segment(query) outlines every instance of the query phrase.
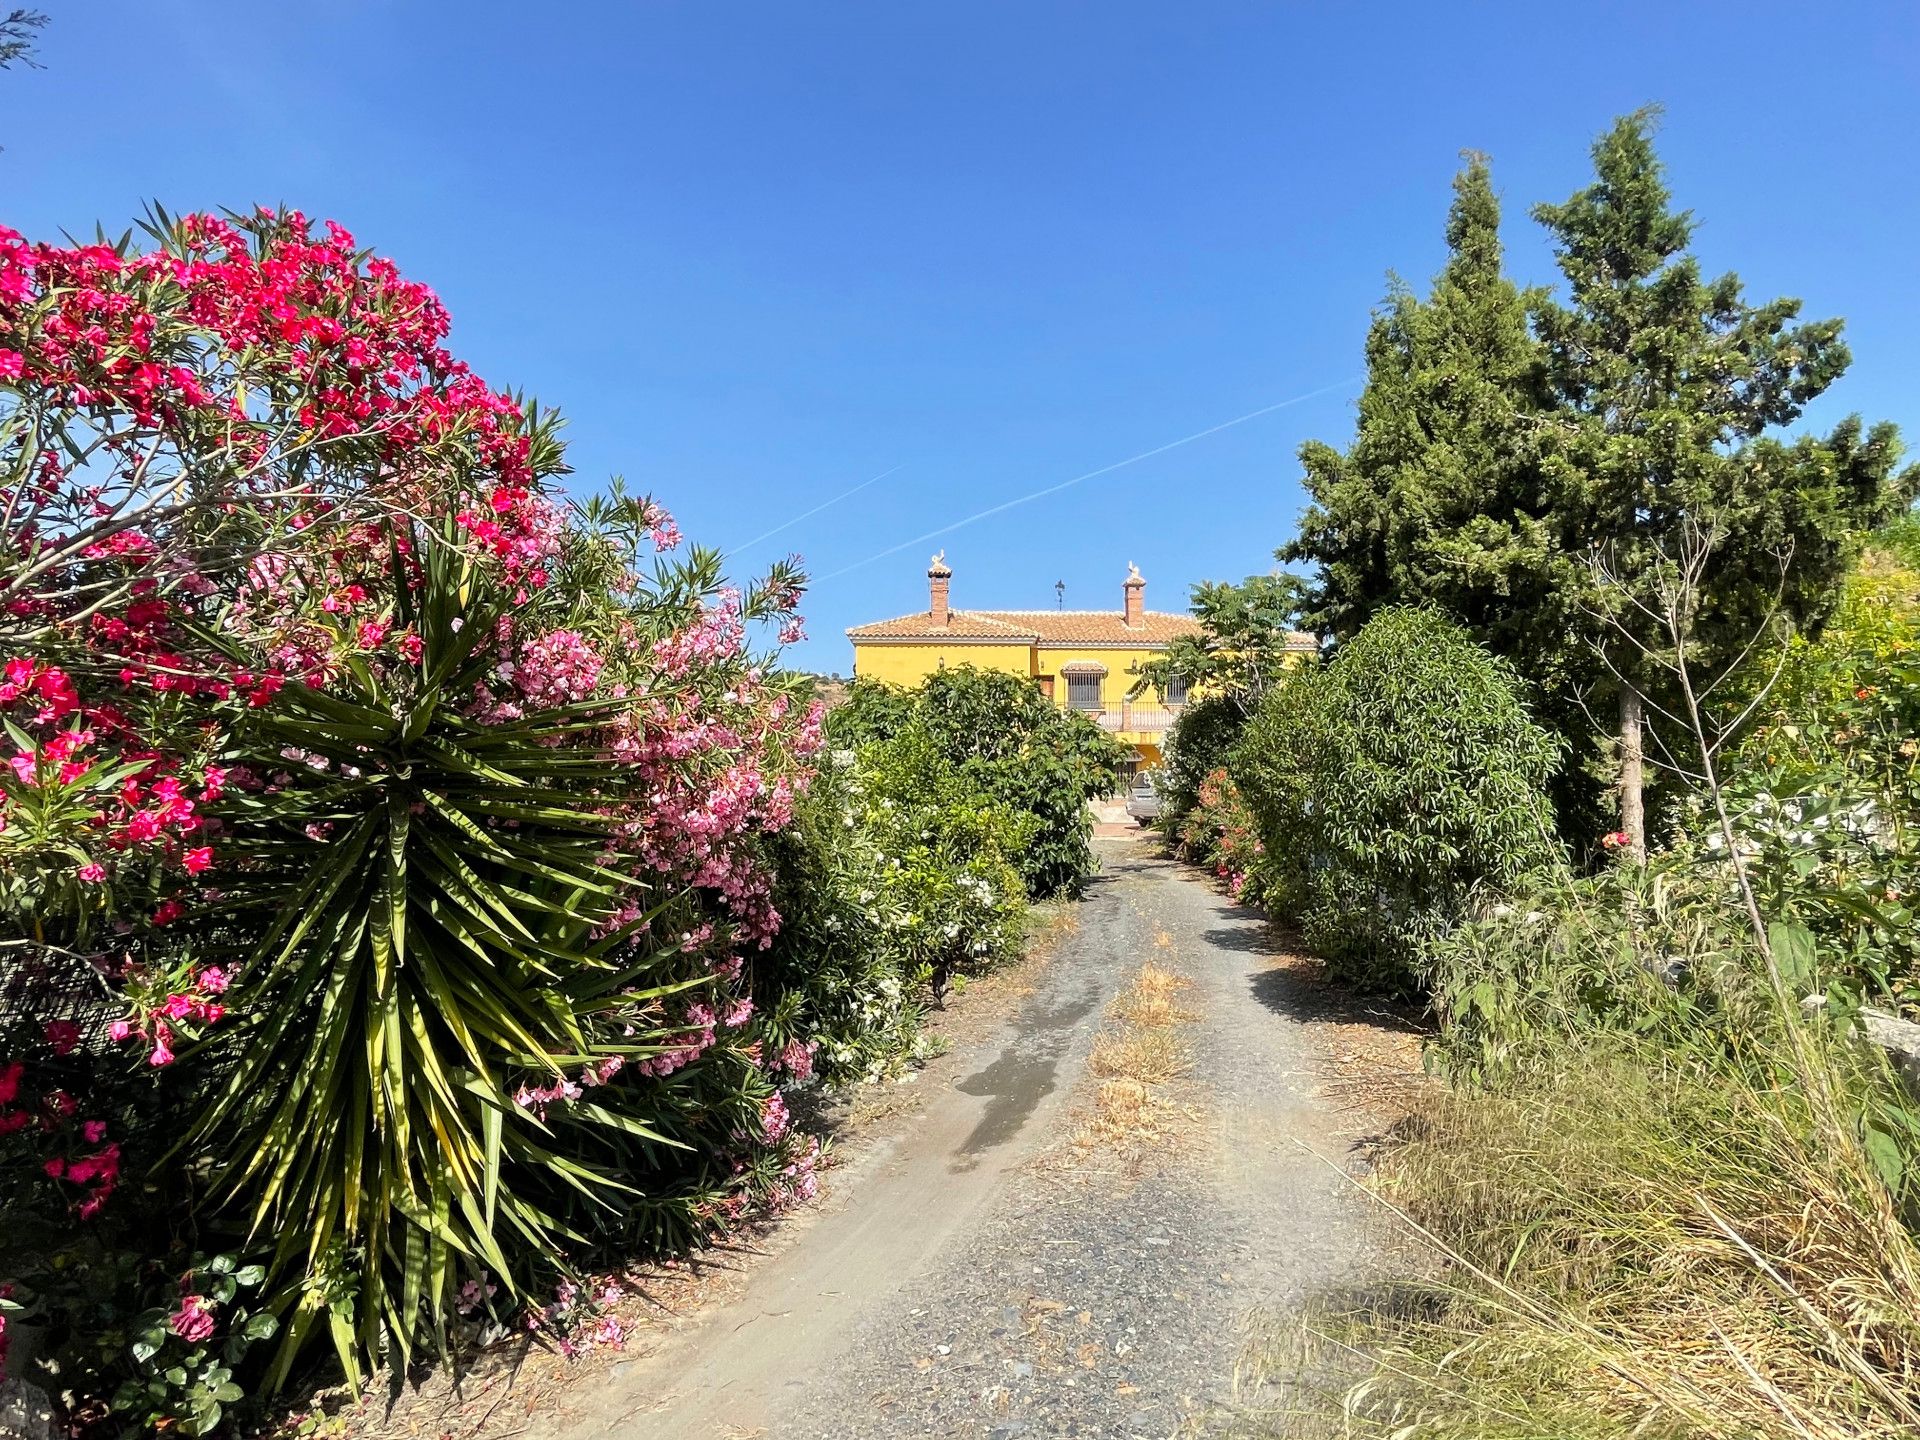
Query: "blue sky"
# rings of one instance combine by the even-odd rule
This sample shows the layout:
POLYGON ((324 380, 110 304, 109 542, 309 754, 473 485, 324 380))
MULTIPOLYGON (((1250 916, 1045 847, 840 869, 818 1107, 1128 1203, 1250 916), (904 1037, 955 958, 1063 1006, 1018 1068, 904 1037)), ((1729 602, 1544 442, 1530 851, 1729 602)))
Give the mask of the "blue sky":
POLYGON ((521 386, 568 413, 578 489, 620 472, 670 505, 691 537, 732 548, 893 466, 892 476, 738 557, 743 569, 792 547, 820 574, 797 664, 845 670, 845 625, 924 607, 927 553, 945 546, 960 606, 1042 606, 1117 606, 1127 562, 1141 565, 1154 608, 1181 609, 1190 583, 1265 569, 1303 507, 1295 450, 1303 439, 1349 437, 1365 326, 1390 269, 1424 282, 1439 262, 1448 184, 1462 147, 1492 154, 1518 277, 1550 280, 1550 259, 1524 209, 1584 184, 1589 141, 1617 114, 1652 101, 1666 106, 1662 151, 1708 267, 1738 269, 1756 298, 1795 293, 1813 314, 1845 316, 1856 367, 1809 418, 1822 425, 1853 409, 1919 431, 1920 8, 1900 4, 1242 5, 982 3, 521 5, 350 0, 322 7, 193 0, 42 0, 45 71, 0 75, 0 218, 34 236, 125 226, 150 197, 178 209, 285 202, 340 221, 444 295, 455 317, 454 347, 496 384, 521 386), (869 557, 966 516, 1311 391, 1313 397, 868 564, 869 557))

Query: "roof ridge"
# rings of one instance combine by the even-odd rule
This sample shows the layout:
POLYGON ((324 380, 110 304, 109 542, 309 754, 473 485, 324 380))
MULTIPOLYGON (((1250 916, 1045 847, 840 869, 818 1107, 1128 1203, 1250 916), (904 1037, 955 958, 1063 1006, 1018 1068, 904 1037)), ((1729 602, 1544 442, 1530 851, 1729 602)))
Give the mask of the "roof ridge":
MULTIPOLYGON (((976 611, 971 613, 1034 615, 1067 615, 1123 617, 1127 612, 1122 608, 1104 609, 1067 609, 1030 608, 1026 609, 1000 609, 986 612, 976 611)), ((1185 612, 1168 612, 1153 610, 1143 610, 1141 614, 1180 619, 1192 618, 1185 612)))

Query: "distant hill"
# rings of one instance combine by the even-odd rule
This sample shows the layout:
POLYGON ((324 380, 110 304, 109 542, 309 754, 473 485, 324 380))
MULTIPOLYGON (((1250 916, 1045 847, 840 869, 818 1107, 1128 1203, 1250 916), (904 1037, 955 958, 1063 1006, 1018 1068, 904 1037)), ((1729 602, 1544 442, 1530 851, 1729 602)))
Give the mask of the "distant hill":
POLYGON ((835 674, 830 675, 811 672, 802 672, 811 683, 815 697, 821 700, 831 710, 846 702, 852 681, 848 678, 835 674))

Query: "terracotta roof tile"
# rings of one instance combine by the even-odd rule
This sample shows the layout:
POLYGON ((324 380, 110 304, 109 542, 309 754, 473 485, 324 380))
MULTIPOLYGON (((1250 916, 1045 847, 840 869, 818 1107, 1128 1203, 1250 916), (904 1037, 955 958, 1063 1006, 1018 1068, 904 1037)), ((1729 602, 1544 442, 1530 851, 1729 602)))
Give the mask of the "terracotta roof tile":
POLYGON ((950 611, 949 625, 936 628, 928 611, 849 628, 846 633, 851 639, 927 638, 973 638, 1002 639, 1009 643, 1030 643, 1038 637, 1035 631, 1018 627, 993 616, 955 609, 950 611))
MULTIPOLYGON (((1165 645, 1179 636, 1199 636, 1203 629, 1191 615, 1146 611, 1139 627, 1126 626, 1124 611, 1044 610, 998 611, 964 610, 951 609, 947 626, 934 626, 930 612, 920 612, 849 628, 846 633, 852 641, 938 639, 1003 640, 1008 643, 1036 643, 1048 647, 1083 645, 1165 645)), ((1289 632, 1288 650, 1310 652, 1319 649, 1317 638, 1304 632, 1289 632)), ((951 574, 936 556, 936 567, 943 574, 951 574)))
POLYGON ((1149 611, 1143 613, 1140 627, 1127 627, 1123 611, 1040 610, 976 612, 1036 633, 1042 645, 1099 643, 1110 644, 1142 643, 1151 645, 1164 644, 1178 636, 1201 634, 1200 624, 1188 615, 1149 611))
POLYGON ((846 633, 853 640, 877 639, 1004 638, 1010 642, 1038 642, 1043 645, 1068 644, 1164 644, 1177 636, 1201 633, 1198 623, 1189 616, 1147 611, 1139 628, 1126 627, 1123 611, 977 611, 953 609, 946 628, 935 627, 928 611, 850 628, 846 633))

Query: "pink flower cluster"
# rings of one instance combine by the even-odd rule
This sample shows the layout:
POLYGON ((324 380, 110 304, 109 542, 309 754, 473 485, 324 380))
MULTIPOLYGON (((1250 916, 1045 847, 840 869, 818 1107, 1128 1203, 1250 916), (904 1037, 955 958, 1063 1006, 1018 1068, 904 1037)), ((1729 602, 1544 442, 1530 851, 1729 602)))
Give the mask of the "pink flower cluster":
POLYGON ((277 380, 299 395, 295 416, 304 434, 332 440, 371 437, 379 463, 408 474, 437 443, 456 438, 507 487, 524 487, 530 478, 527 445, 512 398, 492 391, 442 347, 451 321, 429 287, 405 280, 387 259, 364 260, 353 235, 330 221, 319 235, 300 211, 262 212, 237 222, 210 215, 184 216, 159 250, 126 256, 101 243, 70 247, 31 243, 0 226, 0 349, 15 385, 42 387, 68 405, 98 414, 128 415, 141 428, 244 425, 259 418, 249 404, 249 388, 277 380))
POLYGON ((553 1333, 561 1353, 568 1359, 575 1359, 597 1348, 622 1349, 626 1336, 626 1327, 616 1316, 604 1312, 625 1298, 625 1291, 617 1284, 607 1284, 591 1297, 582 1297, 578 1287, 570 1281, 562 1280, 555 1288, 553 1302, 526 1313, 524 1324, 529 1331, 547 1330, 553 1333))
POLYGON ((813 1199, 818 1189, 817 1165, 821 1156, 821 1146, 817 1137, 807 1137, 806 1144, 797 1150, 782 1169, 780 1178, 769 1198, 770 1208, 777 1210, 813 1199))
POLYGON ((781 1094, 777 1091, 762 1105, 761 1124, 762 1139, 769 1144, 777 1144, 785 1137, 791 1123, 789 1111, 781 1094))
POLYGON ((456 521, 486 552, 501 561, 507 578, 533 590, 548 584, 547 566, 557 552, 564 527, 563 511, 537 489, 525 484, 501 485, 492 490, 483 503, 470 503, 456 513, 456 521))
POLYGON ((678 526, 668 511, 656 502, 649 500, 644 503, 640 521, 649 531, 649 537, 655 549, 664 552, 677 548, 683 538, 678 526))
POLYGON ((148 1064, 157 1068, 172 1064, 178 1026, 212 1026, 225 1017, 226 1005, 213 998, 226 993, 232 979, 223 967, 209 966, 186 971, 179 988, 161 987, 161 992, 136 1008, 134 1015, 113 1020, 107 1032, 116 1043, 136 1038, 149 1047, 148 1064))
POLYGON ((770 1071, 785 1072, 790 1083, 799 1084, 811 1079, 814 1071, 814 1058, 819 1042, 790 1039, 766 1066, 770 1071))
POLYGON ((685 1028, 670 1043, 672 1047, 661 1053, 636 1062, 636 1069, 641 1073, 663 1078, 693 1062, 714 1043, 717 1023, 714 1010, 703 1002, 688 1006, 684 1019, 685 1028))
POLYGON ((593 696, 603 667, 603 661, 590 643, 574 630, 553 630, 521 643, 517 660, 501 668, 504 678, 511 680, 528 703, 538 707, 554 707, 593 696))
MULTIPOLYGON (((537 488, 523 415, 510 395, 492 390, 444 348, 449 316, 428 287, 404 279, 390 261, 366 258, 351 233, 331 223, 317 229, 297 211, 233 219, 194 214, 171 224, 150 253, 123 253, 108 245, 35 244, 0 226, 0 376, 21 399, 20 416, 47 416, 32 472, 0 497, 0 545, 41 565, 31 583, 10 593, 9 614, 57 638, 61 653, 84 653, 84 683, 32 654, 12 656, 0 685, 0 705, 26 712, 30 728, 71 727, 74 739, 45 736, 9 758, 21 784, 77 784, 90 768, 133 756, 152 762, 136 787, 178 785, 101 804, 95 829, 101 849, 157 852, 193 876, 213 863, 211 847, 185 839, 197 823, 185 776, 141 734, 140 706, 155 696, 267 705, 290 674, 325 684, 345 651, 391 645, 417 663, 421 642, 368 609, 369 592, 392 593, 395 538, 386 522, 357 519, 364 512, 445 514, 445 458, 455 452, 476 498, 459 516, 473 542, 521 586, 542 585, 562 527, 560 509, 537 488), (218 619, 221 584, 200 569, 195 539, 173 511, 197 504, 228 513, 244 509, 301 551, 260 557, 239 589, 233 622, 268 663, 238 669, 197 640, 184 621, 218 619), (132 704, 82 694, 116 678, 132 704)), ((82 883, 105 884, 114 868, 104 852, 76 867, 82 883)), ((162 924, 179 906, 168 900, 154 916, 162 924)))
POLYGON ((516 1090, 514 1100, 521 1108, 531 1110, 544 1118, 548 1106, 556 1103, 579 1100, 587 1089, 607 1084, 624 1068, 626 1062, 623 1057, 616 1055, 606 1057, 585 1067, 575 1081, 562 1076, 545 1086, 523 1085, 516 1090))
MULTIPOLYGON (((121 1156, 119 1145, 107 1139, 107 1123, 94 1118, 76 1122, 79 1106, 65 1090, 54 1088, 32 1097, 25 1092, 26 1065, 16 1060, 0 1066, 0 1137, 34 1130, 62 1148, 40 1164, 46 1178, 78 1190, 71 1206, 79 1219, 87 1221, 99 1213, 118 1184, 121 1156)), ((46 1038, 56 1057, 70 1054, 79 1041, 78 1027, 67 1021, 48 1025, 46 1038)))
POLYGON ((755 710, 749 697, 734 697, 741 714, 735 723, 707 718, 689 707, 676 712, 659 705, 637 714, 635 725, 614 738, 614 753, 654 781, 651 793, 621 825, 620 844, 651 870, 717 895, 734 921, 740 938, 764 949, 776 931, 780 920, 771 903, 771 877, 746 838, 754 833, 780 830, 792 821, 796 779, 786 774, 769 775, 769 748, 777 743, 803 757, 810 742, 804 725, 797 735, 785 724, 784 696, 755 710))
POLYGON ((705 608, 696 622, 655 643, 653 650, 654 659, 663 674, 670 678, 682 678, 696 665, 733 659, 742 654, 745 646, 745 628, 739 592, 724 588, 713 604, 705 608))

